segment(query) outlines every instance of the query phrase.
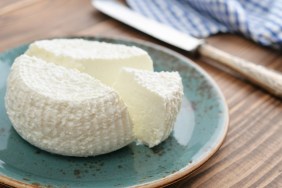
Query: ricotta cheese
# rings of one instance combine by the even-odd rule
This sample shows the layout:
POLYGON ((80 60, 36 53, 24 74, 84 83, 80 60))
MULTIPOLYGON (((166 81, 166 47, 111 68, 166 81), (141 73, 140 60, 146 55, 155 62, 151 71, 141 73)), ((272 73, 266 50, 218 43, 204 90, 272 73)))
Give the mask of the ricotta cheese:
MULTIPOLYGON (((115 91, 89 75, 44 61, 35 57, 31 57, 24 55, 17 58, 11 69, 7 84, 7 90, 5 98, 5 103, 8 115, 16 131, 26 140, 32 144, 42 149, 53 153, 70 156, 93 156, 110 152, 118 149, 128 144, 133 141, 132 124, 126 106, 115 91)), ((57 54, 67 53, 67 50, 63 50, 57 54)), ((37 43, 45 47, 45 42, 37 43)), ((50 49, 54 46, 51 46, 47 48, 48 44, 45 50, 50 49)))
POLYGON ((183 95, 183 88, 181 78, 177 72, 152 72, 128 68, 123 68, 117 80, 114 84, 113 87, 119 94, 127 106, 133 123, 133 131, 136 138, 141 142, 151 147, 155 146, 162 142, 170 135, 178 113, 179 112, 183 95))
POLYGON ((95 77, 95 78, 108 85, 111 86, 116 79, 118 74, 122 67, 128 67, 140 69, 145 70, 153 71, 153 64, 151 59, 147 52, 139 48, 127 46, 119 44, 113 44, 102 42, 91 41, 80 39, 54 39, 52 40, 45 40, 37 41, 30 45, 30 46, 26 53, 27 55, 34 56, 44 59, 48 62, 52 62, 56 64, 71 68, 74 68, 80 71, 88 74, 95 77))

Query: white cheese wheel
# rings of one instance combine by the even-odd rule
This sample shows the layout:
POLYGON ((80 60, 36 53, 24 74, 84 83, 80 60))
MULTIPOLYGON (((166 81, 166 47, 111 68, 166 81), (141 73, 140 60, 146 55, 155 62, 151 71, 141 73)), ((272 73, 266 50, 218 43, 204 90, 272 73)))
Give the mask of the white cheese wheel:
POLYGON ((119 94, 127 106, 133 123, 133 131, 137 140, 151 147, 156 146, 168 137, 173 129, 173 126, 180 108, 183 95, 183 88, 181 78, 177 72, 152 72, 128 68, 123 68, 117 80, 114 84, 113 87, 119 94))
POLYGON ((111 86, 116 79, 122 67, 128 67, 140 69, 145 70, 153 71, 153 64, 151 59, 147 52, 139 48, 132 46, 127 46, 119 44, 112 44, 103 42, 91 41, 80 39, 54 39, 52 40, 43 40, 32 43, 26 53, 27 55, 34 56, 44 59, 48 62, 52 62, 63 66, 76 69, 80 71, 88 74, 94 77, 104 83, 111 86))
POLYGON ((17 58, 11 69, 7 84, 7 92, 5 98, 5 103, 8 115, 16 131, 26 140, 32 144, 42 149, 53 153, 70 156, 93 156, 110 152, 118 149, 133 141, 132 128, 132 124, 126 107, 116 92, 112 89, 104 85, 99 81, 88 75, 75 70, 68 69, 51 63, 47 63, 40 59, 24 55, 17 58))

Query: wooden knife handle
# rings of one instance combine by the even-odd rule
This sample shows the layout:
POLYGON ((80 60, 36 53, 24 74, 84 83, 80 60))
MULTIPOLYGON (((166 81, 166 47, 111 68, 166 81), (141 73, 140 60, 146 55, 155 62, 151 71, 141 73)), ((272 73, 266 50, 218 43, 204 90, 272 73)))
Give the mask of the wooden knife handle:
POLYGON ((282 97, 282 74, 273 70, 267 68, 263 66, 255 64, 251 62, 245 60, 238 57, 236 57, 218 49, 207 44, 204 44, 199 47, 199 53, 203 56, 209 58, 226 66, 236 71, 249 80, 254 83, 273 94, 279 97, 282 97))

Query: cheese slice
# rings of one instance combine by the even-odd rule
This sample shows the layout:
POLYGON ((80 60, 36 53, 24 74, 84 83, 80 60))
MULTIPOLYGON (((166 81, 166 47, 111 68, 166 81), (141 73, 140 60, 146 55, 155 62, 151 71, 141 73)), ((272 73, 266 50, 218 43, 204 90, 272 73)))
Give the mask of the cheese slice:
POLYGON ((116 79, 122 67, 128 67, 140 69, 145 70, 153 71, 153 64, 151 59, 147 52, 139 48, 132 46, 132 47, 119 44, 113 44, 102 42, 92 41, 80 39, 55 39, 51 40, 47 40, 37 41, 30 45, 29 49, 26 52, 27 55, 34 56, 44 59, 48 62, 52 62, 56 64, 71 68, 74 68, 80 71, 88 74, 98 79, 102 82, 110 86, 116 79))
POLYGON ((180 109, 183 93, 183 88, 181 78, 177 72, 152 72, 128 68, 123 68, 117 80, 114 84, 113 87, 119 94, 127 106, 133 123, 133 131, 136 138, 141 142, 151 147, 156 146, 167 138, 171 133, 178 113, 180 109))
POLYGON ((8 115, 16 131, 26 140, 32 144, 42 149, 53 153, 70 156, 93 156, 110 152, 118 149, 133 141, 132 123, 125 105, 114 90, 88 75, 75 70, 65 68, 51 63, 47 63, 40 59, 24 55, 17 58, 11 69, 7 84, 7 92, 5 98, 5 103, 8 115))

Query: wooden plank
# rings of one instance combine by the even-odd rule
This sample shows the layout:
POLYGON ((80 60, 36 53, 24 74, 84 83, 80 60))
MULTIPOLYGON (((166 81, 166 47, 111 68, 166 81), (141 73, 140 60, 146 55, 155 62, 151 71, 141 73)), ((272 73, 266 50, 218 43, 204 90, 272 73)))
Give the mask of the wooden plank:
MULTIPOLYGON (((23 43, 42 38, 62 36, 70 35, 75 32, 94 25, 99 22, 105 20, 107 17, 101 14, 94 15, 95 10, 92 7, 89 0, 69 0, 49 1, 35 0, 35 3, 26 5, 25 2, 30 2, 34 0, 29 0, 27 1, 18 1, 17 7, 13 12, 11 7, 7 14, 0 15, 0 26, 1 30, 0 39, 0 51, 10 48, 23 43), (21 2, 25 5, 21 7, 21 2)), ((1 14, 1 7, 0 12, 1 14)))
POLYGON ((5 7, 15 3, 18 3, 18 0, 8 0, 10 1, 6 0, 2 0, 1 2, 0 0, 0 9, 6 8, 5 7))

